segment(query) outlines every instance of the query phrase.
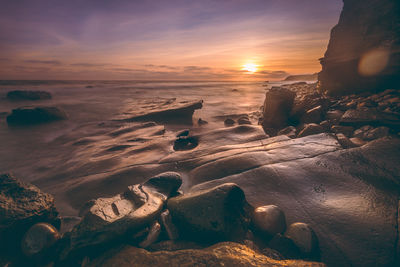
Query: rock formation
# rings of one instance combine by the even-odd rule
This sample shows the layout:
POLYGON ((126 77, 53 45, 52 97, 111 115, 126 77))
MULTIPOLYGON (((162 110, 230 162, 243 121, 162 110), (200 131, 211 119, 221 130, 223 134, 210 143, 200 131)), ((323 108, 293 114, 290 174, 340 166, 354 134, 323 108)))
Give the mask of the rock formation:
POLYGON ((327 50, 324 56, 321 60, 322 70, 319 74, 320 89, 325 90, 332 94, 345 94, 355 92, 371 90, 382 90, 391 88, 400 89, 400 2, 397 0, 344 0, 344 6, 338 24, 331 30, 331 36, 327 50))
POLYGON ((13 109, 11 114, 7 116, 7 121, 8 125, 30 125, 50 122, 59 120, 63 120, 67 118, 65 112, 56 107, 20 107, 22 108, 13 109))
POLYGON ((11 100, 39 100, 50 99, 53 97, 52 96, 49 92, 43 91, 38 91, 18 90, 14 90, 16 91, 11 91, 7 93, 7 98, 11 100))

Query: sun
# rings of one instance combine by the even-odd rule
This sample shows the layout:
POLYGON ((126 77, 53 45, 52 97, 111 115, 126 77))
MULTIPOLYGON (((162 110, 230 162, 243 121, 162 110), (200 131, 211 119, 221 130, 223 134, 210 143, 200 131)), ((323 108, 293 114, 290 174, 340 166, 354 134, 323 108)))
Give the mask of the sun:
POLYGON ((258 69, 258 65, 257 65, 253 63, 247 63, 243 65, 243 70, 247 71, 251 73, 255 73, 258 69))

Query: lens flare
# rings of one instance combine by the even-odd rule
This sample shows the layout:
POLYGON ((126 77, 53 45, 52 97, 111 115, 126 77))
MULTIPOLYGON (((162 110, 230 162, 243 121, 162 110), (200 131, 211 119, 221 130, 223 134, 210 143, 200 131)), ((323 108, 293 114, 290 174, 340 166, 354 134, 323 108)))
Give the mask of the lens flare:
POLYGON ((373 76, 378 74, 384 70, 388 64, 390 53, 387 49, 383 49, 382 48, 378 49, 375 49, 368 52, 364 54, 361 58, 359 62, 358 71, 360 75, 365 76, 373 76))

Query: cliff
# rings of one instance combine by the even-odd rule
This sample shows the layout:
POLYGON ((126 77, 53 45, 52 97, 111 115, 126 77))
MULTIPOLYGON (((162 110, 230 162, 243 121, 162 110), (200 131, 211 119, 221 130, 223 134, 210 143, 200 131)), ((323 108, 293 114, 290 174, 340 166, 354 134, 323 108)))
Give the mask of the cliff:
POLYGON ((400 89, 400 1, 396 0, 344 0, 344 6, 338 24, 332 29, 327 51, 321 60, 322 70, 319 74, 319 83, 322 90, 326 90, 331 94, 342 94, 359 92, 364 91, 377 91, 387 89, 400 89))

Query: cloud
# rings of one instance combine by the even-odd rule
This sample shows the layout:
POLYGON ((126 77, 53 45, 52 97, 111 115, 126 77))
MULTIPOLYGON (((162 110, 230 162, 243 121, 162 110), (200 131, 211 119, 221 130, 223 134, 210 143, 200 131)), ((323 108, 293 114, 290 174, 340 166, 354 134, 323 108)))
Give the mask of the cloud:
POLYGON ((81 67, 103 67, 112 65, 114 64, 104 63, 72 63, 74 64, 70 64, 70 66, 81 67))
POLYGON ((179 68, 180 67, 165 65, 159 65, 149 64, 145 64, 144 67, 151 68, 158 68, 165 69, 174 70, 178 70, 179 68))
POLYGON ((184 72, 202 72, 211 71, 213 70, 209 67, 205 67, 193 66, 185 66, 184 68, 184 72))
POLYGON ((25 63, 36 64, 55 65, 62 65, 62 63, 60 61, 56 60, 26 60, 22 61, 25 63))

